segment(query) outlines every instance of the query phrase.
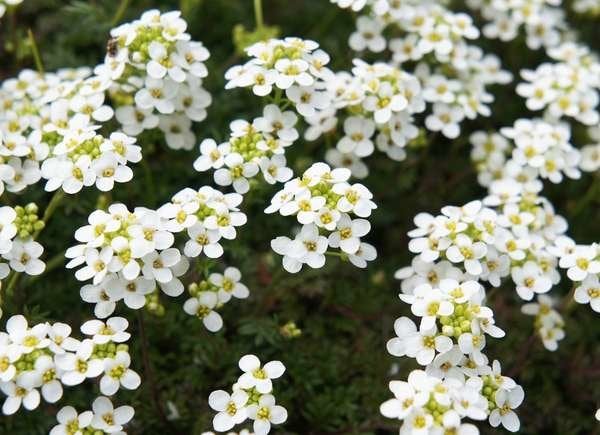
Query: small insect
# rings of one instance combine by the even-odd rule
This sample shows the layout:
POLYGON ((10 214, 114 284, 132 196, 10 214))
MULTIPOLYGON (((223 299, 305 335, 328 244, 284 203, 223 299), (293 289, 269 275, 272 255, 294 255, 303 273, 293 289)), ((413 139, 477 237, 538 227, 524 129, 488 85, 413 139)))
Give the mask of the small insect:
POLYGON ((117 55, 119 48, 118 43, 118 39, 116 38, 112 38, 108 40, 107 47, 107 52, 110 57, 114 57, 117 55))

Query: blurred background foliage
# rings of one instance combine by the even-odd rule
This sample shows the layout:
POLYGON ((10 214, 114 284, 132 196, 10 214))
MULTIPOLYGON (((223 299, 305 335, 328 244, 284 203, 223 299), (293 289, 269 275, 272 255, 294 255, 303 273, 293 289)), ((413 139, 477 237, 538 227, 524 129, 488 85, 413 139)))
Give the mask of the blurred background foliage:
MULTIPOLYGON (((369 241, 378 247, 379 257, 365 272, 331 257, 326 267, 290 275, 280 267, 280 258, 270 253, 269 242, 274 236, 291 233, 290 221, 261 212, 276 189, 260 185, 247 195, 243 206, 250 219, 237 240, 226 244, 223 264, 205 264, 218 270, 225 264, 239 267, 252 294, 248 300, 229 303, 222 312, 226 328, 215 335, 207 332, 199 321, 182 311, 183 298, 162 300, 167 312, 160 318, 148 312, 134 312, 122 306, 116 312, 130 319, 133 366, 143 377, 142 387, 134 392, 120 391, 113 402, 134 405, 137 417, 127 430, 129 434, 199 434, 211 428, 212 414, 206 401, 210 392, 221 387, 227 390, 238 374, 237 361, 242 354, 255 353, 263 359, 282 359, 288 373, 276 384, 276 396, 289 409, 289 420, 276 434, 397 434, 397 423, 379 416, 378 405, 389 396, 387 380, 404 377, 414 367, 411 359, 396 359, 386 354, 385 343, 393 334, 393 320, 409 311, 397 298, 398 286, 392 272, 410 262, 406 233, 412 226, 412 216, 421 211, 436 212, 446 204, 460 205, 484 195, 469 159, 468 133, 476 129, 496 129, 528 114, 513 85, 492 89, 496 97, 492 117, 465 124, 463 134, 452 142, 438 136, 429 138, 429 146, 413 153, 401 164, 377 153, 367 160, 371 174, 364 182, 373 191, 379 207, 372 219, 374 230, 369 241), (303 331, 298 338, 286 338, 280 328, 291 320, 303 331), (174 419, 168 401, 176 406, 180 418, 174 419)), ((195 126, 198 138, 226 139, 229 121, 239 118, 250 119, 261 113, 261 101, 245 90, 225 91, 223 75, 227 68, 241 61, 233 42, 234 27, 242 25, 251 30, 254 25, 252 0, 73 0, 27 0, 16 11, 0 20, 0 78, 4 79, 34 66, 26 30, 33 30, 46 70, 98 64, 103 57, 109 30, 114 24, 137 18, 146 8, 181 9, 192 37, 203 42, 211 52, 206 88, 214 95, 207 120, 195 126)), ((516 377, 526 390, 525 404, 519 409, 523 434, 591 435, 599 431, 593 415, 600 402, 600 328, 590 306, 575 306, 564 312, 567 335, 556 353, 547 352, 533 334, 532 318, 520 314, 521 302, 508 284, 489 295, 499 323, 509 333, 503 340, 489 340, 487 355, 500 360, 507 374, 516 377)), ((92 317, 92 306, 82 302, 73 272, 64 270, 63 252, 73 241, 74 230, 83 224, 99 201, 97 191, 88 188, 71 201, 64 202, 40 238, 52 270, 39 278, 23 278, 13 298, 4 302, 4 316, 22 312, 32 321, 63 321, 75 327, 92 317)), ((211 176, 194 173, 191 163, 197 152, 172 151, 150 133, 141 139, 144 161, 134 167, 134 181, 114 188, 109 201, 156 208, 182 187, 211 184, 211 176)), ((350 69, 352 57, 346 39, 353 30, 353 15, 324 0, 263 0, 266 24, 279 26, 282 34, 317 40, 331 56, 333 70, 350 69)), ((558 186, 547 185, 544 192, 570 223, 570 234, 582 244, 600 240, 599 185, 588 175, 577 181, 568 180, 558 186)), ((60 406, 70 404, 81 410, 88 409, 99 388, 90 383, 67 389, 59 405, 44 404, 35 411, 0 418, 0 434, 31 435, 47 433, 60 406)), ((520 38, 509 44, 482 40, 477 43, 500 56, 505 67, 516 75, 522 67, 533 67, 545 60, 541 52, 530 52, 520 38)), ((325 142, 309 143, 299 140, 288 154, 295 170, 301 171, 314 161, 323 160, 325 142)), ((600 22, 569 16, 584 42, 598 52, 600 22)), ((3 196, 3 201, 22 204, 34 200, 43 208, 51 197, 37 188, 18 196, 3 196)), ((584 128, 575 126, 575 144, 581 146, 587 140, 584 128)), ((569 293, 566 282, 552 290, 559 297, 569 293)), ((481 423, 482 434, 502 433, 481 423)), ((457 10, 466 10, 459 0, 451 6, 457 10)))

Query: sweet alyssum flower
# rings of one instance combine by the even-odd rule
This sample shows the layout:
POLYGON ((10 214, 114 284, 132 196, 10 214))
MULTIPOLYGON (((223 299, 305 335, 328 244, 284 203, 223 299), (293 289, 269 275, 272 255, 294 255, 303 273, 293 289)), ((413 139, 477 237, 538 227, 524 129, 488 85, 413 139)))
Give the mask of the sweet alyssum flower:
POLYGON ((194 168, 201 172, 214 169, 214 179, 217 184, 223 186, 233 185, 235 191, 242 194, 246 193, 250 187, 249 180, 261 172, 265 181, 270 184, 288 181, 293 175, 292 170, 286 166, 285 151, 298 137, 298 132, 294 127, 298 118, 292 111, 281 111, 278 106, 271 104, 264 107, 263 116, 256 119, 251 123, 241 120, 234 121, 230 124, 231 130, 230 141, 217 145, 213 139, 205 139, 200 145, 201 156, 194 162, 194 168))
POLYGON ((372 246, 360 241, 370 230, 370 225, 366 219, 352 219, 352 214, 361 218, 368 217, 376 206, 373 202, 371 192, 361 184, 348 184, 349 172, 346 168, 332 169, 324 163, 316 163, 306 170, 302 177, 287 182, 282 190, 275 195, 265 213, 279 212, 283 216, 295 215, 302 228, 295 238, 278 237, 271 242, 272 249, 283 257, 284 269, 292 273, 300 271, 304 263, 313 268, 321 268, 325 263, 325 256, 328 247, 341 249, 343 255, 349 255, 350 260, 359 267, 366 267, 366 260, 375 259, 375 253, 371 251, 372 246), (329 237, 321 234, 329 234, 329 237))
POLYGON ((188 292, 191 296, 184 304, 183 308, 185 312, 202 320, 205 327, 211 332, 215 332, 221 329, 223 325, 223 321, 217 310, 227 303, 233 298, 240 299, 246 299, 249 295, 249 290, 241 281, 241 272, 236 267, 227 267, 223 274, 214 272, 209 274, 207 279, 192 283, 188 287, 188 292))
POLYGON ((71 406, 66 406, 60 409, 57 414, 58 425, 52 428, 49 435, 66 435, 86 433, 90 432, 96 434, 108 434, 117 433, 123 435, 127 434, 123 430, 123 426, 127 424, 134 416, 134 409, 130 406, 125 405, 115 408, 108 397, 100 396, 94 400, 91 410, 78 413, 76 409, 71 406))
POLYGON ((213 429, 218 432, 227 432, 235 426, 249 419, 253 420, 254 433, 258 435, 264 435, 270 432, 272 424, 283 424, 287 419, 287 409, 277 404, 273 393, 272 379, 280 378, 285 371, 284 365, 279 361, 271 361, 263 365, 255 355, 244 355, 239 362, 240 369, 244 372, 233 386, 231 395, 222 389, 212 392, 209 397, 209 406, 217 412, 213 420, 213 429))
POLYGON ((34 235, 44 227, 44 222, 38 218, 38 206, 31 202, 24 207, 20 206, 13 207, 7 206, 0 207, 0 258, 7 263, 0 262, 0 279, 5 278, 12 269, 16 273, 23 272, 31 276, 39 275, 44 272, 46 265, 40 258, 44 251, 43 245, 33 240, 34 235))
MULTIPOLYGON (((5 415, 13 414, 22 406, 30 410, 36 408, 40 402, 40 396, 49 403, 56 403, 63 396, 63 386, 77 385, 89 378, 97 378, 105 371, 99 387, 104 394, 114 394, 118 388, 113 388, 104 378, 119 378, 124 388, 133 389, 138 388, 140 381, 139 375, 129 368, 130 358, 126 342, 131 335, 125 331, 129 323, 123 318, 116 317, 108 319, 106 323, 95 320, 84 323, 81 328, 83 333, 92 337, 80 341, 70 336, 71 328, 67 325, 60 323, 51 324, 41 323, 30 327, 26 319, 19 314, 8 319, 5 332, 0 332, 0 357, 3 362, 0 373, 0 387, 7 397, 1 409, 5 415)), ((64 424, 78 418, 69 411, 59 412, 59 423, 64 424)), ((78 423, 85 426, 89 420, 84 416, 78 423)))
POLYGON ((201 42, 193 41, 186 31, 187 23, 181 18, 179 10, 161 14, 158 10, 148 10, 138 19, 111 30, 111 37, 104 63, 98 66, 95 71, 99 78, 110 83, 108 92, 116 103, 117 118, 126 133, 136 135, 147 129, 159 128, 164 134, 168 146, 174 149, 192 149, 195 143, 195 137, 191 129, 191 120, 199 122, 206 118, 206 109, 211 103, 211 96, 201 85, 208 72, 204 63, 209 57, 209 52, 201 42))

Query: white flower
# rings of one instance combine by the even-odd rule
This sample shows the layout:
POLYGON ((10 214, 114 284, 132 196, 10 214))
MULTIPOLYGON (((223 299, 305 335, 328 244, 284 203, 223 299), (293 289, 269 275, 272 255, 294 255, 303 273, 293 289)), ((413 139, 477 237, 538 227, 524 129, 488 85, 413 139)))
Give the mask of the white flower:
POLYGON ((43 248, 41 244, 32 240, 21 241, 17 239, 13 243, 12 248, 8 257, 10 266, 15 272, 24 272, 29 275, 33 276, 42 274, 45 269, 45 263, 39 259, 43 252, 43 248))
POLYGON ((107 397, 101 396, 94 400, 92 405, 93 415, 91 425, 94 429, 110 433, 120 432, 125 424, 126 424, 134 417, 134 409, 130 406, 121 406, 114 409, 112 402, 107 397))
POLYGON ((181 256, 180 252, 175 248, 169 248, 159 253, 155 251, 147 255, 142 258, 144 264, 142 268, 142 272, 147 279, 154 279, 160 283, 167 283, 171 281, 174 275, 172 268, 180 262, 181 256))
POLYGON ((272 390, 272 379, 276 379, 282 376, 285 371, 285 366, 279 361, 271 361, 262 366, 259 359, 254 355, 249 354, 242 357, 239 361, 239 367, 244 372, 237 381, 238 386, 244 389, 256 388, 257 391, 262 394, 269 394, 272 390))
POLYGON ((356 21, 357 31, 351 34, 348 44, 354 51, 362 51, 366 49, 375 53, 383 51, 386 45, 386 41, 382 34, 383 27, 382 22, 376 19, 372 19, 367 16, 361 15, 356 21))
POLYGON ((6 324, 6 330, 13 345, 15 346, 19 353, 29 353, 37 349, 43 349, 49 345, 49 340, 47 337, 48 324, 37 324, 30 328, 27 321, 23 315, 14 315, 9 318, 6 324))
POLYGON ((141 383, 140 376, 135 372, 129 368, 131 362, 130 355, 124 351, 117 351, 117 352, 114 358, 108 358, 104 360, 104 375, 100 380, 100 390, 104 395, 111 396, 116 393, 121 386, 128 390, 133 390, 138 388, 141 383))
POLYGON ((561 257, 559 263, 560 267, 569 269, 567 271, 568 277, 573 281, 582 281, 591 274, 596 274, 600 273, 600 260, 596 259, 598 249, 593 245, 588 246, 578 245, 572 254, 561 257))
POLYGON ((244 284, 240 282, 241 276, 239 269, 232 267, 227 267, 223 274, 215 273, 210 274, 208 280, 218 288, 219 303, 225 303, 229 301, 232 296, 241 299, 247 298, 249 295, 249 290, 244 284))
POLYGON ((524 392, 521 386, 517 386, 509 391, 500 388, 496 393, 495 400, 497 408, 492 411, 489 417, 490 424, 495 428, 501 424, 508 430, 512 432, 516 432, 519 430, 520 424, 518 417, 513 410, 514 409, 520 406, 524 398, 524 392))
POLYGON ((269 104, 264 107, 263 112, 263 117, 254 118, 253 124, 259 131, 267 133, 272 133, 281 139, 288 142, 293 142, 298 139, 299 135, 297 130, 293 127, 297 124, 297 116, 291 111, 282 112, 278 106, 273 104, 269 104))
POLYGON ((355 253, 348 256, 349 261, 355 266, 361 268, 367 268, 367 262, 375 260, 377 257, 377 252, 374 246, 365 242, 361 242, 358 249, 355 253))
POLYGON ((312 224, 308 224, 303 226, 299 233, 293 241, 287 237, 278 237, 271 241, 271 246, 274 251, 280 255, 283 255, 283 265, 286 270, 291 273, 296 273, 300 271, 303 264, 307 264, 313 268, 320 268, 324 266, 325 262, 325 253, 328 245, 328 241, 326 237, 320 236, 316 225, 312 224))
POLYGON ((153 78, 149 76, 145 81, 144 87, 139 90, 135 95, 135 103, 142 109, 154 109, 163 114, 170 114, 174 112, 175 108, 172 100, 175 96, 177 92, 177 86, 175 82, 167 78, 163 80, 153 78))
POLYGON ((25 409, 32 410, 38 407, 40 400, 40 393, 34 388, 29 390, 18 382, 7 382, 0 384, 0 388, 7 397, 4 402, 2 408, 3 415, 11 415, 17 412, 22 405, 25 409))
POLYGON ((313 117, 320 110, 326 109, 330 104, 330 100, 325 92, 318 89, 314 86, 291 86, 286 89, 286 95, 295 105, 297 111, 304 117, 313 117))
POLYGON ((280 154, 275 154, 271 158, 263 157, 259 162, 259 166, 264 178, 267 183, 272 184, 279 182, 284 183, 293 177, 293 172, 290 168, 286 167, 286 158, 280 154))
POLYGON ((92 337, 92 341, 96 344, 105 344, 110 342, 119 343, 127 342, 132 334, 125 332, 129 324, 125 318, 121 317, 112 317, 105 322, 95 319, 87 321, 81 325, 81 332, 92 337))
POLYGON ((214 310, 218 303, 218 295, 214 292, 208 291, 204 291, 199 293, 197 297, 188 299, 184 304, 183 308, 186 313, 190 315, 194 315, 200 318, 207 329, 212 332, 217 332, 223 327, 223 321, 220 315, 214 310))
POLYGON ((195 161, 193 165, 195 170, 202 172, 208 170, 209 168, 218 169, 222 167, 225 164, 224 159, 225 155, 229 152, 230 148, 229 143, 225 143, 218 145, 216 143, 213 139, 206 139, 201 142, 200 147, 201 155, 195 161))
POLYGON ((373 154, 374 146, 371 140, 375 129, 375 124, 370 120, 362 117, 352 116, 346 119, 344 123, 344 129, 345 135, 336 145, 339 151, 346 153, 353 153, 360 157, 365 157, 373 154))
POLYGON ((85 428, 89 427, 93 417, 93 411, 86 411, 79 414, 77 412, 72 406, 65 406, 59 410, 56 416, 59 424, 53 427, 49 435, 82 435, 85 428))
POLYGON ((63 390, 61 382, 57 378, 57 368, 52 358, 47 355, 42 355, 35 360, 33 370, 24 372, 19 379, 19 383, 24 387, 29 390, 40 387, 44 400, 49 403, 55 403, 63 396, 63 390))
POLYGON ((552 285, 552 281, 547 276, 543 275, 543 272, 538 264, 532 261, 528 261, 521 267, 514 267, 511 272, 512 278, 516 285, 516 290, 521 298, 528 301, 532 299, 534 294, 545 293, 551 289, 552 285))
POLYGON ((459 108, 439 103, 435 103, 433 107, 433 113, 427 117, 425 123, 427 128, 431 131, 441 131, 443 135, 450 139, 456 139, 460 133, 459 123, 464 119, 464 112, 459 108))
POLYGON ((186 74, 176 61, 175 52, 169 55, 166 46, 156 41, 151 41, 148 47, 148 53, 151 60, 147 63, 146 68, 149 77, 156 79, 163 79, 167 74, 174 81, 180 83, 186 79, 186 74))
POLYGON ((115 114, 116 119, 120 122, 123 127, 123 131, 127 134, 134 136, 139 135, 142 131, 157 128, 159 121, 159 117, 153 114, 152 109, 143 109, 132 106, 121 106, 116 109, 115 114))
POLYGON ((482 242, 473 242, 470 237, 469 237, 464 234, 457 234, 451 245, 446 251, 446 255, 449 260, 454 263, 464 262, 465 270, 472 275, 477 276, 481 274, 483 269, 480 260, 486 255, 486 244, 482 242))
MULTIPOLYGON (((75 273, 75 277, 80 281, 84 281, 93 278, 93 284, 98 285, 103 279, 108 271, 107 267, 111 260, 113 255, 113 250, 109 247, 104 247, 99 251, 93 248, 86 248, 84 251, 84 259, 86 266, 80 269, 75 273)), ((66 267, 75 267, 69 262, 66 267)))
POLYGON ((337 223, 336 230, 329 237, 329 245, 335 248, 339 247, 343 251, 348 254, 356 254, 360 247, 360 238, 367 234, 370 230, 371 226, 367 220, 363 219, 358 219, 352 220, 348 214, 343 213, 337 223))
POLYGON ((588 275, 575 290, 574 297, 575 301, 581 304, 590 304, 591 308, 596 312, 600 312, 600 284, 599 280, 598 275, 588 275))
POLYGON ((253 162, 245 162, 242 156, 237 153, 230 153, 225 157, 224 162, 227 168, 218 169, 214 174, 214 179, 217 184, 221 186, 228 186, 232 184, 236 192, 243 194, 248 192, 250 186, 247 178, 252 178, 257 174, 259 169, 257 164, 253 162))
POLYGON ((276 61, 274 67, 277 72, 277 75, 275 79, 275 85, 281 89, 288 89, 295 83, 301 86, 311 86, 315 80, 308 72, 309 65, 304 59, 292 59, 283 58, 276 61))
POLYGON ((423 387, 422 381, 425 376, 425 372, 418 370, 411 372, 408 378, 408 382, 400 381, 389 381, 389 390, 394 394, 394 398, 386 401, 380 407, 381 414, 388 418, 403 419, 426 404, 429 399, 429 391, 422 391, 423 387))
POLYGON ((213 426, 215 431, 222 432, 226 432, 236 425, 241 423, 247 419, 247 415, 245 406, 248 400, 248 394, 242 390, 236 390, 231 395, 222 390, 217 390, 210 394, 208 401, 211 408, 218 412, 213 419, 213 426))
POLYGON ((190 239, 186 242, 184 249, 184 254, 189 257, 194 258, 198 256, 203 252, 208 258, 218 258, 223 255, 223 249, 219 242, 221 235, 217 230, 208 230, 201 223, 197 223, 187 229, 188 235, 190 239))
POLYGON ((287 419, 287 412, 285 408, 275 404, 275 399, 271 394, 266 394, 260 397, 258 404, 249 405, 246 409, 249 418, 254 420, 253 428, 256 435, 264 435, 270 432, 271 424, 283 424, 287 419))
POLYGON ((435 326, 437 317, 450 316, 454 311, 454 305, 446 299, 445 295, 438 289, 434 289, 426 283, 419 286, 414 289, 414 300, 411 306, 412 313, 421 318, 420 330, 429 330, 435 326))
POLYGON ((86 339, 81 341, 75 354, 71 353, 60 354, 55 357, 56 364, 63 372, 61 378, 61 382, 65 385, 71 386, 81 384, 87 378, 94 378, 100 375, 103 371, 104 365, 102 359, 91 358, 94 347, 92 340, 86 339))

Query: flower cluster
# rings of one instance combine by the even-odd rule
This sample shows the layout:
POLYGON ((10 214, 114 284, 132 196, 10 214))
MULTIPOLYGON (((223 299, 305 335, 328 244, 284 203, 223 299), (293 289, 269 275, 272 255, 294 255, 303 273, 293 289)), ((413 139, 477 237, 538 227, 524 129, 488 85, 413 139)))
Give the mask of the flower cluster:
POLYGON ((483 33, 487 38, 498 39, 502 41, 511 41, 517 37, 522 27, 525 33, 527 46, 533 50, 552 47, 564 40, 563 33, 567 29, 563 10, 555 7, 561 5, 561 0, 524 0, 520 1, 506 0, 467 0, 467 5, 473 9, 478 10, 488 22, 482 29, 483 33))
POLYGON ((29 275, 40 275, 45 269, 45 263, 39 259, 43 252, 43 246, 37 242, 33 240, 33 236, 44 227, 44 222, 38 218, 38 209, 35 204, 31 203, 24 207, 18 206, 14 207, 6 206, 0 207, 0 258, 8 262, 8 264, 0 262, 0 280, 5 278, 9 273, 11 269, 15 272, 24 272, 29 275))
POLYGON ((570 144, 571 131, 567 123, 553 124, 537 119, 518 119, 513 126, 500 129, 500 133, 487 133, 479 131, 472 134, 470 140, 473 146, 472 157, 476 163, 479 174, 479 180, 482 185, 487 186, 494 180, 506 178, 519 178, 522 174, 526 174, 526 179, 532 182, 539 179, 547 179, 554 183, 560 183, 565 175, 570 178, 579 178, 582 153, 570 144))
POLYGON ((332 74, 326 66, 329 61, 329 57, 324 51, 319 49, 316 42, 293 37, 288 37, 284 39, 270 39, 266 41, 256 43, 245 49, 246 53, 251 59, 243 65, 237 65, 230 68, 225 75, 227 82, 226 89, 251 87, 254 94, 258 96, 270 95, 274 88, 280 93, 284 90, 287 97, 297 105, 298 110, 302 115, 307 116, 314 114, 315 110, 322 109, 329 104, 322 91, 323 83, 322 79, 332 74))
POLYGON ((250 189, 249 179, 261 172, 265 181, 270 184, 288 181, 293 175, 292 170, 286 166, 285 148, 291 145, 299 136, 298 131, 294 128, 298 117, 291 111, 281 111, 277 105, 271 104, 264 107, 263 116, 254 119, 252 123, 242 120, 233 121, 230 126, 231 130, 229 141, 217 145, 213 139, 206 139, 200 145, 200 156, 194 163, 194 168, 201 172, 214 169, 214 179, 217 184, 223 186, 233 185, 234 190, 242 195, 250 189))
POLYGON ((349 45, 353 50, 358 51, 368 50, 374 52, 381 52, 388 46, 394 53, 395 61, 418 60, 431 53, 440 63, 449 63, 453 54, 465 45, 465 40, 477 39, 480 31, 474 26, 470 16, 463 13, 454 13, 450 11, 439 2, 410 0, 401 2, 384 1, 371 1, 368 14, 359 16, 356 22, 357 30, 349 37, 349 45), (398 32, 407 34, 406 38, 391 38, 389 44, 381 34, 386 31, 391 33, 398 32), (404 48, 409 45, 413 46, 410 51, 404 48))
POLYGON ((419 130, 414 124, 414 115, 426 109, 419 80, 414 76, 386 63, 368 64, 359 59, 355 59, 351 74, 344 72, 337 73, 328 80, 328 89, 332 97, 333 110, 323 112, 321 118, 308 118, 307 122, 312 126, 305 133, 306 139, 313 140, 334 127, 338 120, 338 116, 344 116, 343 125, 343 135, 336 144, 336 149, 341 157, 359 160, 374 153, 375 146, 393 159, 402 160, 406 155, 404 148, 419 135, 419 130), (318 129, 315 123, 323 127, 318 129))
POLYGON ((460 123, 465 119, 474 119, 479 116, 489 116, 491 112, 488 104, 495 100, 486 87, 496 83, 503 84, 510 82, 512 78, 509 72, 501 70, 499 58, 483 52, 480 48, 471 45, 466 41, 478 38, 479 31, 467 14, 450 12, 441 2, 423 1, 392 2, 385 0, 366 2, 369 7, 357 20, 357 31, 350 36, 349 45, 355 50, 383 51, 387 46, 393 57, 387 66, 414 67, 414 73, 421 86, 411 88, 410 93, 418 103, 415 109, 396 117, 381 129, 387 133, 378 137, 377 146, 395 160, 403 160, 406 154, 403 148, 405 144, 417 139, 419 131, 413 124, 411 114, 426 110, 423 101, 432 104, 432 113, 426 117, 425 125, 428 130, 441 133, 448 138, 457 138, 460 132, 460 123))
POLYGON ((597 242, 589 245, 576 244, 571 238, 564 236, 556 239, 555 244, 550 250, 559 258, 558 266, 566 270, 567 277, 572 281, 575 287, 575 291, 573 296, 575 301, 581 304, 589 304, 592 309, 596 312, 600 312, 600 246, 597 242))
POLYGON ((236 237, 236 227, 246 223, 246 215, 236 210, 243 197, 237 194, 224 194, 205 185, 197 191, 187 188, 177 193, 170 202, 162 206, 156 211, 140 207, 131 212, 122 204, 112 204, 107 211, 97 210, 89 216, 88 223, 76 231, 75 238, 81 243, 68 249, 65 255, 72 260, 67 265, 68 269, 83 266, 74 274, 79 281, 93 280, 91 284, 83 286, 81 290, 81 299, 95 304, 95 315, 100 318, 108 317, 114 310, 118 301, 123 300, 128 307, 134 309, 142 308, 158 287, 164 293, 172 297, 180 296, 185 290, 179 278, 188 270, 190 258, 196 258, 202 253, 211 258, 219 258, 224 252, 219 242, 221 238, 232 239, 236 237), (174 247, 175 234, 186 231, 187 239, 183 252, 174 247))
POLYGON ((141 381, 139 375, 130 368, 131 361, 126 342, 130 337, 127 320, 120 317, 113 317, 104 322, 97 320, 86 321, 81 327, 81 332, 88 337, 81 340, 71 337, 71 327, 62 323, 42 323, 29 327, 26 319, 18 314, 8 319, 5 332, 0 332, 0 388, 7 397, 4 402, 2 410, 5 415, 11 415, 18 411, 21 406, 29 410, 37 408, 40 402, 40 393, 47 403, 56 403, 63 396, 63 386, 73 386, 81 384, 87 379, 100 377, 100 390, 103 395, 113 396, 121 387, 130 390, 138 388, 141 381))
POLYGON ((371 193, 363 184, 348 184, 350 173, 346 168, 332 169, 324 163, 316 163, 306 170, 302 176, 286 183, 283 189, 274 196, 265 212, 270 213, 278 212, 285 217, 295 215, 302 228, 295 238, 278 237, 271 241, 271 246, 275 252, 283 256, 283 266, 289 273, 297 273, 305 263, 314 269, 323 267, 328 247, 339 249, 341 257, 347 257, 355 266, 364 268, 370 260, 376 259, 376 252, 373 246, 360 240, 370 231, 371 225, 366 219, 376 207, 371 193), (358 217, 353 220, 352 215, 358 217))
POLYGON ((192 121, 203 121, 206 117, 206 108, 211 104, 211 96, 202 86, 202 79, 208 75, 204 62, 209 58, 209 52, 201 42, 193 41, 186 31, 187 23, 180 17, 181 13, 176 11, 161 14, 158 10, 148 10, 138 20, 124 24, 112 30, 104 63, 94 70, 101 81, 109 84, 109 93, 116 107, 116 117, 126 133, 136 136, 145 130, 158 127, 165 135, 168 146, 174 149, 192 149, 195 143, 195 137, 191 129, 192 121))
POLYGON ((522 403, 525 391, 510 378, 500 374, 499 365, 495 360, 493 367, 484 372, 472 368, 456 366, 461 358, 460 352, 444 356, 444 362, 440 362, 437 370, 413 370, 406 381, 391 381, 388 386, 395 397, 381 404, 380 411, 385 417, 402 420, 400 433, 417 434, 457 433, 468 435, 476 435, 480 432, 473 424, 461 422, 463 418, 482 420, 489 418, 490 424, 495 427, 501 424, 512 433, 518 431, 520 424, 517 414, 513 411, 522 403))
POLYGON ((546 115, 554 119, 559 119, 563 117, 571 117, 582 123, 589 125, 599 124, 600 116, 596 108, 600 100, 600 63, 587 47, 571 42, 567 42, 549 50, 549 56, 556 61, 541 64, 536 70, 521 70, 521 76, 527 82, 521 83, 517 86, 517 93, 526 99, 527 108, 534 111, 545 109, 546 115))
POLYGON ((58 425, 54 426, 50 432, 50 435, 59 435, 84 434, 91 433, 95 435, 115 434, 120 435, 126 435, 122 428, 134 417, 134 409, 130 406, 125 405, 115 408, 109 398, 102 396, 98 396, 94 401, 92 405, 92 409, 79 413, 71 406, 66 406, 60 409, 57 414, 58 425))
POLYGON ((241 272, 236 267, 227 267, 223 274, 219 273, 212 273, 204 280, 197 283, 193 283, 188 286, 188 291, 191 297, 187 299, 183 307, 184 311, 188 314, 200 318, 208 331, 215 332, 221 329, 223 325, 223 321, 217 310, 227 303, 233 298, 244 299, 249 296, 249 290, 241 281, 241 272))
POLYGON ((537 295, 537 302, 530 303, 523 305, 522 312, 527 315, 535 316, 534 325, 541 339, 544 346, 547 350, 554 351, 558 348, 558 341, 562 340, 565 336, 564 329, 564 322, 562 316, 553 308, 554 304, 554 300, 550 297, 546 295, 537 295))
POLYGON ((65 192, 73 194, 88 186, 96 185, 99 190, 106 191, 111 190, 115 182, 123 183, 131 180, 133 173, 127 164, 141 161, 141 152, 134 139, 120 132, 114 132, 106 137, 99 133, 100 125, 113 117, 113 109, 105 104, 105 91, 110 85, 91 75, 88 67, 74 70, 65 69, 52 73, 41 74, 30 70, 23 70, 18 77, 4 81, 0 90, 0 102, 5 109, 0 116, 0 194, 5 188, 11 192, 19 192, 43 178, 47 180, 45 187, 48 192, 62 188, 65 192))
POLYGON ((209 406, 217 412, 213 420, 214 430, 218 432, 227 432, 236 425, 242 423, 248 419, 253 420, 253 430, 256 435, 264 435, 270 432, 272 424, 283 424, 287 419, 287 412, 284 407, 277 405, 273 392, 272 380, 281 377, 285 371, 285 366, 279 361, 271 361, 263 365, 255 355, 245 355, 239 361, 239 367, 244 372, 233 385, 231 395, 223 390, 218 390, 211 393, 209 397, 209 406))

